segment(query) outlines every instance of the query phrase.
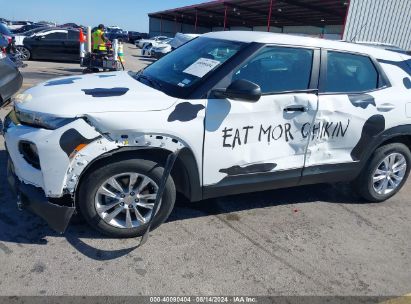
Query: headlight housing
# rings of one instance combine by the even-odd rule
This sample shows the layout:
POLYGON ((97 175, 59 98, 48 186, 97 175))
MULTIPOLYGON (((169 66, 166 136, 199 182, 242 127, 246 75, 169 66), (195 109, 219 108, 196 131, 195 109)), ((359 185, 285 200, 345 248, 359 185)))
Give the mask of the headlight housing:
POLYGON ((22 125, 23 124, 46 129, 53 130, 57 129, 77 119, 75 118, 62 118, 53 116, 48 114, 22 111, 16 108, 15 109, 16 116, 22 125))

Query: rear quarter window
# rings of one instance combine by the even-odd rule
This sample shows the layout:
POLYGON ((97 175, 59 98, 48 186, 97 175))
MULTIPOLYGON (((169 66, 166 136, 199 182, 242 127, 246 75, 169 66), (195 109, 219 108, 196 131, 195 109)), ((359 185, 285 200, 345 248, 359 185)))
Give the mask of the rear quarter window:
POLYGON ((368 56, 346 53, 331 51, 327 51, 327 71, 323 90, 327 93, 347 93, 364 92, 374 90, 380 88, 380 75, 372 60, 368 56))

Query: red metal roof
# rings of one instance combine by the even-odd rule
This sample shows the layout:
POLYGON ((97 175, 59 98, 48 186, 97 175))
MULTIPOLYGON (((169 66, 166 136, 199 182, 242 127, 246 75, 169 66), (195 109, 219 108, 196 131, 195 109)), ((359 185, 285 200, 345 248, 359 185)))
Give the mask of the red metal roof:
MULTIPOLYGON (((271 0, 217 0, 210 2, 167 10, 149 14, 149 16, 166 20, 176 21, 184 23, 194 24, 196 19, 198 26, 215 27, 220 26, 224 26, 224 18, 227 13, 227 26, 244 26, 248 27, 259 26, 267 26, 271 0)), ((349 1, 347 0, 273 0, 271 26, 275 26, 280 27, 284 26, 307 25, 319 26, 330 25, 343 25, 349 1)))

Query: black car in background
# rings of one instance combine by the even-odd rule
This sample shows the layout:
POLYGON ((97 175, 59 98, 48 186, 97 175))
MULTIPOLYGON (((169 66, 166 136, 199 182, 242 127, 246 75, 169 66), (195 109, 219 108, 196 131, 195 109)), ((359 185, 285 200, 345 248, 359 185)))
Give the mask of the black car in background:
POLYGON ((16 35, 21 35, 21 34, 29 31, 34 29, 41 28, 47 27, 43 24, 29 24, 31 25, 26 25, 21 27, 21 28, 14 30, 12 30, 12 33, 16 35))
POLYGON ((128 34, 128 41, 133 44, 135 44, 135 42, 142 39, 146 39, 148 38, 148 34, 146 33, 142 33, 133 31, 129 31, 128 34))
POLYGON ((20 88, 22 84, 23 78, 19 71, 17 67, 7 56, 6 52, 6 48, 8 45, 8 41, 4 38, 0 36, 0 106, 10 99, 20 88))
POLYGON ((128 33, 120 29, 112 29, 106 33, 105 36, 106 36, 108 40, 112 41, 115 39, 116 39, 120 42, 128 41, 128 33))
POLYGON ((23 42, 23 46, 18 47, 21 52, 25 52, 27 55, 25 60, 32 59, 64 61, 80 61, 79 50, 80 46, 79 39, 79 31, 76 29, 71 29, 53 28, 51 29, 47 29, 25 38, 23 42))

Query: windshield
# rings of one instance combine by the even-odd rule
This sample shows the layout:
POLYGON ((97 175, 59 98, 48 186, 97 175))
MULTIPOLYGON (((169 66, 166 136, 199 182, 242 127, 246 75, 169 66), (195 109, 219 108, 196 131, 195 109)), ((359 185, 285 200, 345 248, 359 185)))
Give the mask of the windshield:
POLYGON ((246 43, 206 38, 198 38, 184 45, 147 67, 143 72, 139 73, 135 76, 136 79, 149 85, 154 82, 167 94, 181 98, 187 96, 197 84, 198 85, 246 46, 246 43))

